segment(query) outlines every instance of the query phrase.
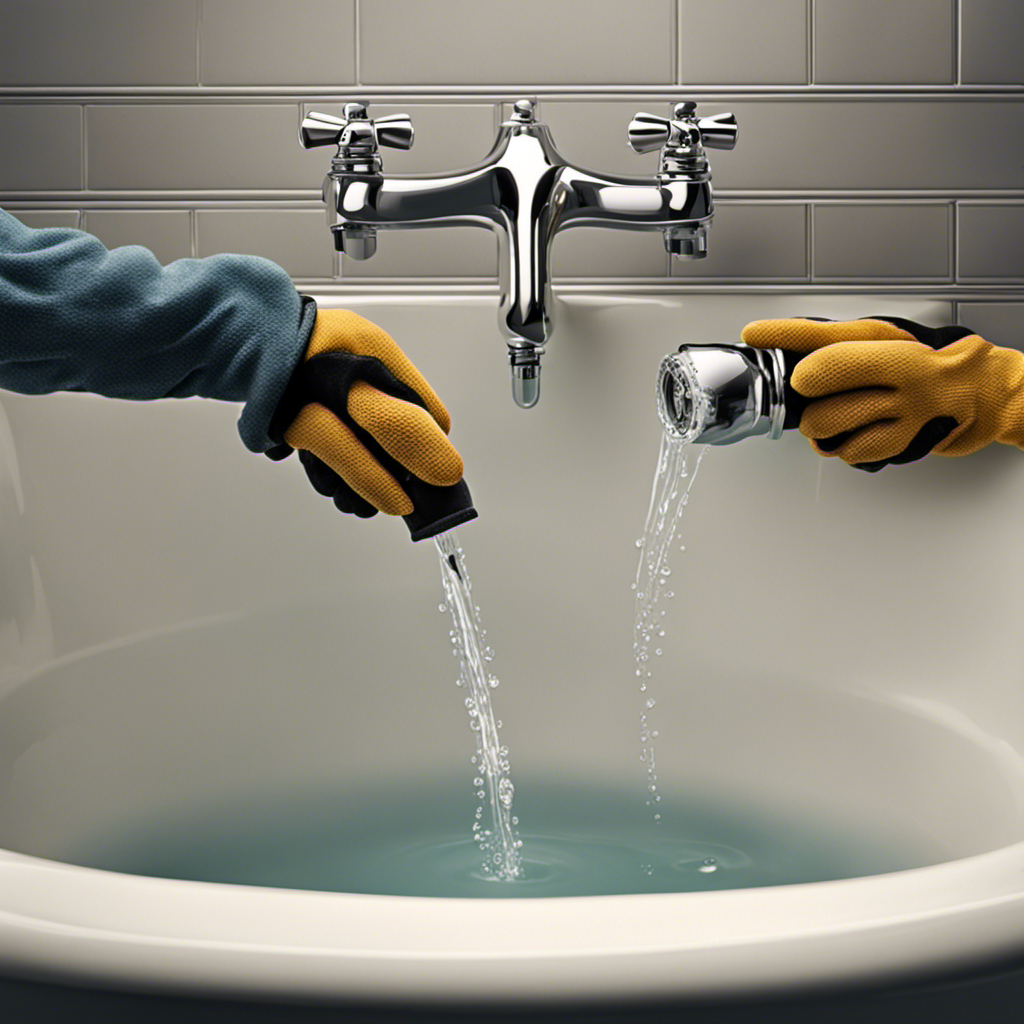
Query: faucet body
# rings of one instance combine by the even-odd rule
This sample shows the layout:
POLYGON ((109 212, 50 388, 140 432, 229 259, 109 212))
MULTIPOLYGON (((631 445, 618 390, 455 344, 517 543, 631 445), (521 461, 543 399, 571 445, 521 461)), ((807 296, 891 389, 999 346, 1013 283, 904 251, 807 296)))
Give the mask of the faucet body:
POLYGON ((577 225, 662 232, 667 250, 688 259, 705 256, 707 231, 713 214, 711 176, 701 143, 701 124, 705 144, 732 148, 736 124, 729 114, 698 122, 691 117, 694 104, 680 104, 675 111, 687 119, 672 121, 640 113, 630 127, 630 142, 638 152, 663 146, 662 170, 653 178, 605 175, 573 166, 559 154, 546 124, 535 121, 530 101, 519 101, 511 118, 502 124, 492 150, 478 165, 455 173, 440 175, 383 175, 377 144, 412 144, 412 127, 403 114, 370 122, 361 104, 348 104, 344 120, 312 113, 299 131, 303 146, 338 143, 340 149, 322 186, 328 223, 338 249, 357 259, 372 256, 377 230, 447 225, 476 225, 494 230, 499 242, 499 330, 507 342, 516 403, 529 408, 538 398, 540 358, 551 333, 550 247, 557 232, 577 225))

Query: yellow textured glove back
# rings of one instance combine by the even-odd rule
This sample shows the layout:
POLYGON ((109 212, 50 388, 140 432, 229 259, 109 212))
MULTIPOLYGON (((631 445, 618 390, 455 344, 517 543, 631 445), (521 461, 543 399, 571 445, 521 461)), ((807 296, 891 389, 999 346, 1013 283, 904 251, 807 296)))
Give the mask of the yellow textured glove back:
POLYGON ((918 341, 913 334, 883 319, 867 318, 851 321, 825 321, 806 318, 786 318, 754 321, 746 325, 741 334, 742 342, 754 348, 775 348, 798 353, 808 353, 835 343, 851 341, 894 340, 918 341))
POLYGON ((946 328, 945 333, 910 322, 871 318, 853 321, 825 322, 803 319, 757 321, 744 328, 742 340, 753 347, 770 347, 809 354, 798 362, 789 380, 793 390, 812 400, 802 414, 799 428, 819 454, 841 458, 850 463, 867 467, 895 459, 938 423, 940 440, 923 450, 950 456, 967 455, 994 441, 1024 447, 1024 352, 993 345, 967 329, 946 328))
MULTIPOLYGON (((346 416, 412 475, 430 485, 443 488, 457 484, 463 476, 463 460, 446 436, 451 424, 448 412, 430 385, 386 331, 354 312, 319 308, 304 360, 339 352, 380 361, 389 373, 422 400, 423 406, 385 392, 362 378, 347 382, 346 416)), ((312 452, 364 500, 386 514, 406 516, 413 511, 414 503, 403 487, 342 418, 324 404, 311 402, 302 406, 284 432, 284 440, 290 446, 312 452)))

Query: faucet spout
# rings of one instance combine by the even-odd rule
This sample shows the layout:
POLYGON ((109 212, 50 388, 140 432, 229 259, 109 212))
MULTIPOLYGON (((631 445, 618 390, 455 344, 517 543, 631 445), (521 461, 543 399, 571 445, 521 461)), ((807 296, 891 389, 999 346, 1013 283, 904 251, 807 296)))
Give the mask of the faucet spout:
POLYGON ((516 405, 525 409, 531 408, 538 403, 540 395, 540 387, 541 357, 544 352, 544 347, 531 345, 517 346, 509 343, 509 358, 513 399, 516 405))

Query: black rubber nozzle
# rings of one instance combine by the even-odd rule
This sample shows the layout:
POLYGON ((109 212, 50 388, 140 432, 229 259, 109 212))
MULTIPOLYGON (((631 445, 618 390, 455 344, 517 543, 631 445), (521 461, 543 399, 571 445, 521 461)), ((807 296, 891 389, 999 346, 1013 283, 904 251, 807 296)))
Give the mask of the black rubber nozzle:
POLYGON ((812 400, 795 391, 790 384, 790 379, 797 364, 807 353, 798 353, 782 350, 781 354, 784 368, 784 385, 783 390, 785 407, 784 430, 790 430, 798 427, 803 413, 812 400))
POLYGON ((400 483, 415 505, 413 512, 403 517, 410 531, 412 542, 430 538, 478 517, 468 486, 464 479, 452 486, 440 487, 427 484, 410 474, 400 483))

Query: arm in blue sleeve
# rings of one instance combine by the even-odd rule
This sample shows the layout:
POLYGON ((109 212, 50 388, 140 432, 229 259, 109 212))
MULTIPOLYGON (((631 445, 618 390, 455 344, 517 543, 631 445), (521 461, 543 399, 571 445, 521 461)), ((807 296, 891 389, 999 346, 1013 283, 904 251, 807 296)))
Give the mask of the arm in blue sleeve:
POLYGON ((107 250, 97 238, 79 230, 61 228, 31 229, 0 209, 0 387, 27 394, 83 390, 126 400, 198 396, 245 403, 238 426, 244 444, 257 453, 274 446, 267 429, 289 378, 304 353, 317 312, 313 299, 299 294, 285 271, 271 261, 255 256, 227 254, 200 259, 181 259, 163 267, 151 252, 138 245, 107 250))

